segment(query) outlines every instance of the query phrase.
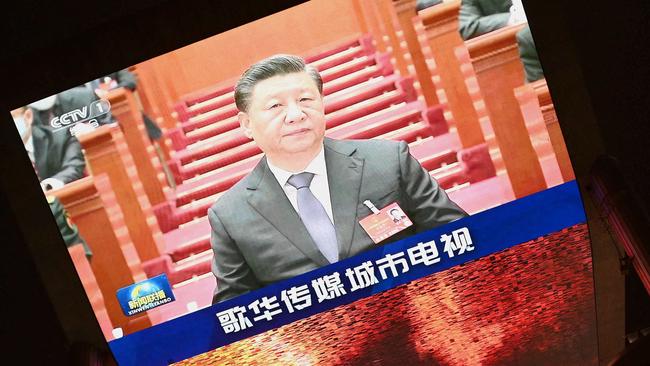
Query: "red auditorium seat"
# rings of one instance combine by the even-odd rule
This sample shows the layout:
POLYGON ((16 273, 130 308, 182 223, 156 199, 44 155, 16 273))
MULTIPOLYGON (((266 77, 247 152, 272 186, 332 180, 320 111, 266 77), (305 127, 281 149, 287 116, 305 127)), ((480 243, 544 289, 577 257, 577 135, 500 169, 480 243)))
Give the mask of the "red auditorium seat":
POLYGON ((312 56, 307 56, 304 60, 315 67, 322 72, 328 69, 344 63, 352 59, 375 53, 375 48, 373 44, 371 36, 363 36, 344 49, 339 49, 339 51, 333 52, 334 50, 328 52, 324 52, 318 55, 312 56))
POLYGON ((326 58, 335 54, 343 52, 351 48, 357 47, 363 44, 368 47, 372 47, 372 38, 369 34, 361 37, 355 37, 348 40, 338 41, 333 44, 327 44, 320 47, 320 49, 314 50, 308 53, 304 58, 307 63, 312 63, 322 59, 326 58))
POLYGON ((236 164, 230 165, 212 174, 207 174, 198 179, 179 186, 176 192, 176 205, 181 206, 210 195, 226 190, 236 183, 243 176, 253 169, 261 157, 261 155, 257 155, 236 164))
POLYGON ((232 164, 258 154, 262 152, 257 145, 252 141, 246 143, 225 151, 194 161, 183 166, 181 173, 184 181, 185 180, 207 172, 232 164))
POLYGON ((320 72, 323 82, 326 83, 338 78, 374 65, 376 63, 376 59, 377 55, 370 56, 365 56, 353 59, 349 61, 326 70, 322 72, 320 72))
POLYGON ((378 136, 375 138, 398 141, 403 141, 409 143, 413 143, 432 135, 431 134, 431 128, 427 123, 423 122, 418 122, 386 133, 378 136))
POLYGON ((217 121, 207 126, 200 128, 194 130, 186 133, 187 140, 189 144, 197 142, 222 133, 235 129, 239 127, 239 123, 238 118, 235 116, 219 121, 217 121))
POLYGON ((327 136, 336 139, 345 139, 354 136, 359 139, 372 138, 391 131, 422 120, 423 103, 416 101, 386 109, 373 113, 353 121, 327 130, 327 136))
POLYGON ((398 104, 404 102, 412 101, 412 99, 407 100, 399 90, 393 90, 368 99, 326 115, 328 128, 332 128, 357 119, 362 118, 368 115, 388 108, 392 105, 398 104))
POLYGON ((208 91, 198 91, 185 96, 182 101, 188 108, 196 104, 202 103, 215 98, 222 96, 229 93, 233 91, 235 82, 234 83, 234 79, 229 85, 213 88, 208 91))
POLYGON ((374 63, 366 67, 356 70, 358 63, 354 60, 340 66, 348 66, 343 71, 339 71, 340 76, 330 81, 324 82, 323 89, 323 94, 326 96, 372 78, 391 75, 394 71, 393 67, 390 61, 390 54, 378 54, 374 56, 374 63))
POLYGON ((165 242, 166 252, 174 262, 175 262, 206 250, 210 249, 210 226, 207 217, 190 223, 181 228, 173 230, 165 234, 165 242))
POLYGON ((234 91, 232 91, 215 98, 210 99, 204 102, 190 106, 188 109, 188 114, 189 118, 195 117, 208 112, 234 103, 234 91))
POLYGON ((199 253, 179 260, 179 261, 174 262, 168 254, 163 255, 153 261, 147 270, 148 277, 164 273, 166 273, 169 281, 172 285, 191 279, 193 277, 210 272, 212 259, 212 250, 207 250, 199 253))
POLYGON ((453 134, 445 134, 411 144, 409 146, 410 153, 418 160, 429 155, 433 152, 449 151, 447 150, 457 151, 462 147, 457 135, 453 134), (430 140, 433 142, 428 142, 430 140))
POLYGON ((180 102, 175 105, 174 108, 178 114, 179 120, 185 122, 191 118, 207 112, 224 106, 229 104, 234 103, 234 86, 229 87, 221 90, 224 94, 214 95, 217 93, 208 93, 208 95, 213 95, 213 96, 195 104, 187 104, 187 102, 180 102))
POLYGON ((165 239, 167 251, 171 260, 176 262, 190 256, 210 249, 210 226, 207 216, 196 220, 180 228, 175 229, 165 234, 165 239))
POLYGON ((387 92, 398 90, 404 93, 405 101, 413 101, 418 98, 413 87, 413 77, 402 78, 396 74, 381 78, 373 79, 349 86, 349 87, 338 92, 324 96, 325 113, 328 114, 380 95, 387 92))
POLYGON ((436 178, 440 186, 441 187, 446 190, 458 185, 462 184, 467 182, 467 178, 458 163, 453 163, 447 166, 441 167, 433 171, 430 171, 430 175, 435 178, 436 178))
POLYGON ((174 157, 184 164, 212 155, 216 154, 229 149, 242 145, 250 141, 239 128, 237 128, 223 133, 201 141, 178 152, 174 157))
POLYGON ((221 97, 230 93, 234 90, 234 81, 230 85, 206 89, 208 90, 201 90, 190 94, 182 98, 179 102, 174 105, 174 109, 178 115, 178 119, 182 121, 187 121, 190 116, 190 108, 195 105, 203 103, 209 100, 221 97))
POLYGON ((212 110, 208 111, 196 116, 189 118, 186 122, 182 122, 181 126, 184 132, 188 132, 194 130, 198 128, 203 127, 230 117, 236 116, 237 112, 236 106, 232 103, 231 103, 212 110))

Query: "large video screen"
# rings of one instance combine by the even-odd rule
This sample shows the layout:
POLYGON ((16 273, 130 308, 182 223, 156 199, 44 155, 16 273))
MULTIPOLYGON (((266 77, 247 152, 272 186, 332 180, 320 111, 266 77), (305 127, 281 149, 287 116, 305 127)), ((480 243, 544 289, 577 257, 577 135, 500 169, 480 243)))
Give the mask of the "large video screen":
POLYGON ((16 128, 111 351, 120 365, 148 364, 219 365, 408 365, 597 364, 597 350, 591 249, 582 202, 543 71, 521 2, 504 1, 501 6, 485 7, 478 1, 313 0, 16 108, 12 112, 16 128))

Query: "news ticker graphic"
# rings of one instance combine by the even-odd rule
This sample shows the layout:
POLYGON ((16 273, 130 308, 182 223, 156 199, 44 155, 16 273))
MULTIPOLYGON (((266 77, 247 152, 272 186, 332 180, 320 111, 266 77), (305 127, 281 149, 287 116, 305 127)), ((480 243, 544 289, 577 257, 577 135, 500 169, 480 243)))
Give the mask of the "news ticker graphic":
POLYGON ((156 307, 175 301, 173 293, 165 273, 160 275, 119 289, 116 294, 123 312, 127 316, 131 316, 156 307))
MULTIPOLYGON (((332 273, 311 280, 310 284, 306 283, 286 290, 282 290, 278 300, 278 296, 264 297, 255 300, 246 307, 238 306, 224 310, 216 314, 222 329, 226 334, 239 332, 252 327, 257 323, 263 321, 270 321, 284 311, 291 313, 303 310, 315 304, 341 297, 356 291, 373 286, 390 278, 395 278, 408 272, 412 268, 421 264, 428 266, 441 262, 441 258, 436 241, 432 239, 425 242, 420 242, 404 251, 393 253, 389 253, 375 261, 366 261, 353 268, 347 268, 344 273, 347 278, 347 283, 342 278, 343 274, 336 271, 332 273)), ((455 230, 448 234, 442 234, 439 239, 443 244, 447 259, 453 258, 475 250, 468 228, 464 227, 455 230)))
POLYGON ((399 241, 381 246, 358 255, 195 312, 109 342, 111 349, 120 365, 155 364, 166 364, 179 361, 311 316, 382 292, 424 277, 575 225, 584 223, 586 219, 576 182, 572 181, 399 241), (307 291, 312 299, 307 307, 307 291))

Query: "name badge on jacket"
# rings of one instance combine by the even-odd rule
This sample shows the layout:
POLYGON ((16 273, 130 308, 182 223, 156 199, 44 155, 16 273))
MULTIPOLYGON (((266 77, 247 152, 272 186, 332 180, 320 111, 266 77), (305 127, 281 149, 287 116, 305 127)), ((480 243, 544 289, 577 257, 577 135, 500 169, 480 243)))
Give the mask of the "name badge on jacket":
POLYGON ((372 212, 372 214, 360 220, 359 222, 362 227, 367 233, 373 241, 376 244, 388 238, 413 225, 413 224, 406 214, 401 209, 397 202, 394 202, 385 207, 380 210, 375 207, 368 199, 364 203, 372 212))

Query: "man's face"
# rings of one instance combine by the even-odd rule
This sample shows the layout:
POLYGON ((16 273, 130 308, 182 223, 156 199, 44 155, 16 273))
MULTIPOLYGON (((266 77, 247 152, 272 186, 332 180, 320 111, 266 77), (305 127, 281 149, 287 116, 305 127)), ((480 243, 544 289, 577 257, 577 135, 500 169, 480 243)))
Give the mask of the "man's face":
POLYGON ((34 115, 32 110, 28 108, 20 108, 10 112, 13 118, 22 140, 24 144, 28 141, 31 134, 31 130, 33 122, 34 115))
POLYGON ((326 126, 325 119, 323 101, 315 82, 306 72, 299 72, 275 76, 257 83, 253 90, 248 112, 240 112, 239 117, 240 122, 246 136, 254 139, 263 152, 276 163, 280 163, 296 157, 300 153, 316 154, 322 145, 326 126))

